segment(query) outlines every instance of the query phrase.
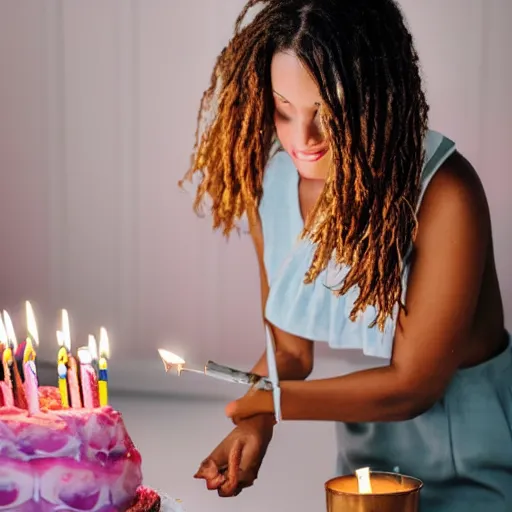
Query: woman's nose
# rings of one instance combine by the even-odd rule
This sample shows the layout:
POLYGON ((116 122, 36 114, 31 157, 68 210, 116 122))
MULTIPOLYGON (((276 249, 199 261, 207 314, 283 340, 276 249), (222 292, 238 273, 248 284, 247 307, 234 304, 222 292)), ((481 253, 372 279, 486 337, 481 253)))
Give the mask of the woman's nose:
POLYGON ((304 150, 308 148, 317 145, 323 141, 323 136, 320 128, 318 123, 310 121, 301 121, 297 123, 295 134, 295 139, 294 144, 296 148, 304 150))

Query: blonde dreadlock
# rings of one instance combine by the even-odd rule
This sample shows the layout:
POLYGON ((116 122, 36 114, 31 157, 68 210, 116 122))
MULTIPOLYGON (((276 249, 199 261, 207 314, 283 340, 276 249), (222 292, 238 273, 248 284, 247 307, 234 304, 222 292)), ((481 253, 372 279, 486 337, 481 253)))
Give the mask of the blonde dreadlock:
POLYGON ((381 330, 397 303, 401 306, 403 258, 415 237, 417 226, 415 213, 424 158, 423 141, 427 130, 428 108, 422 87, 417 54, 400 10, 394 0, 250 0, 237 19, 233 38, 217 59, 208 89, 201 100, 192 164, 184 179, 190 179, 198 171, 202 176, 193 207, 198 211, 206 195, 210 198, 214 229, 222 228, 224 235, 229 235, 243 215, 256 216, 262 193, 263 176, 275 135, 273 122, 274 108, 271 92, 270 67, 273 54, 291 49, 302 61, 317 84, 323 99, 322 123, 334 159, 324 189, 301 234, 315 244, 314 258, 305 278, 306 284, 314 281, 333 256, 337 263, 349 265, 350 270, 334 293, 341 295, 357 284, 360 292, 351 314, 352 320, 370 304, 378 311, 375 322, 381 330), (243 26, 248 10, 260 4, 262 8, 251 22, 243 26))

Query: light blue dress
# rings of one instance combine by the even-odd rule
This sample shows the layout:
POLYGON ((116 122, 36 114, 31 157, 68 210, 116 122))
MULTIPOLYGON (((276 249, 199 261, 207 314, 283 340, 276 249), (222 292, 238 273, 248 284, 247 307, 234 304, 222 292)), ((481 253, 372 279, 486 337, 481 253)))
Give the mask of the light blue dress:
MULTIPOLYGON (((425 485, 421 493, 421 512, 512 512, 512 351, 511 347, 503 353, 484 364, 457 372, 444 397, 427 412, 412 420, 402 422, 352 423, 336 423, 337 451, 337 474, 352 474, 357 468, 369 466, 375 470, 396 471, 420 478, 425 485)), ((298 239, 303 226, 298 196, 299 177, 290 157, 284 151, 275 155, 268 164, 264 180, 264 192, 260 207, 264 241, 264 261, 270 288, 265 314, 268 321, 287 332, 319 342, 325 342, 335 349, 359 349, 373 361, 388 364, 392 352, 396 315, 388 320, 383 331, 368 326, 375 316, 375 309, 371 307, 353 323, 349 318, 357 292, 353 290, 338 299, 328 288, 339 283, 347 269, 331 264, 311 285, 305 285, 303 279, 312 259, 313 247, 309 241, 298 239)), ((429 131, 425 140, 426 158, 423 172, 420 202, 430 181, 444 161, 455 151, 455 143, 436 132, 429 131)), ((408 265, 403 273, 404 295, 407 287, 408 265)))

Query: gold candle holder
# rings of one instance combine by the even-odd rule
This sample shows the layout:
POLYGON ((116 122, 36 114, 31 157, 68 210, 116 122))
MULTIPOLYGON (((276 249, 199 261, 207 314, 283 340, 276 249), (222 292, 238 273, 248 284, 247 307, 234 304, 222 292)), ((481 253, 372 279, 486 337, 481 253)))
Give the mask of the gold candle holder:
POLYGON ((418 479, 396 473, 380 472, 370 472, 371 493, 360 493, 358 485, 357 475, 349 475, 333 478, 325 483, 327 512, 419 512, 420 491, 424 484, 418 479))

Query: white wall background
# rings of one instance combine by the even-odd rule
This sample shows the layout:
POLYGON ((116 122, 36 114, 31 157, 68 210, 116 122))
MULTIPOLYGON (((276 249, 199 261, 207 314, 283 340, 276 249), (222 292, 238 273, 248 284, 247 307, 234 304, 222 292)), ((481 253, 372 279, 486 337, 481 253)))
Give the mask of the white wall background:
MULTIPOLYGON (((86 335, 105 324, 112 339, 111 386, 183 393, 204 390, 205 381, 165 377, 154 349, 163 345, 201 363, 208 359, 249 366, 262 350, 257 269, 250 240, 233 238, 229 245, 191 212, 190 199, 175 186, 187 166, 199 99, 207 83, 214 58, 227 40, 243 0, 55 0, 33 1, 2 0, 0 7, 0 242, 0 307, 9 309, 21 334, 24 328, 22 302, 29 298, 35 305, 42 341, 38 360, 54 360, 58 308, 65 307, 70 311, 76 344, 85 344, 86 335)), ((508 0, 401 0, 421 53, 431 105, 432 127, 449 135, 478 169, 487 191, 492 212, 497 259, 508 323, 512 327, 512 275, 509 269, 511 249, 510 165, 512 134, 512 34, 512 2, 508 0)), ((129 402, 118 401, 136 441, 142 448, 148 482, 187 499, 190 512, 242 510, 250 512, 266 508, 303 511, 322 508, 322 485, 332 466, 332 439, 329 425, 308 423, 282 426, 256 488, 234 501, 217 500, 190 477, 200 460, 229 427, 222 417, 222 405, 194 406, 194 402, 161 402, 129 402), (210 420, 215 423, 207 433, 200 427, 210 420)), ((221 384, 209 387, 208 392, 234 396, 239 391, 221 384)), ((342 362, 332 358, 316 371, 333 373, 342 362)))
MULTIPOLYGON (((200 362, 208 358, 248 365, 260 354, 262 344, 256 264, 250 240, 234 238, 229 244, 192 213, 189 197, 176 186, 188 164, 199 99, 208 82, 214 58, 226 42, 244 0, 91 0, 87 2, 53 0, 21 2, 5 0, 0 4, 0 166, 2 193, 0 204, 0 304, 16 317, 21 330, 23 299, 34 301, 43 338, 39 356, 53 359, 58 308, 69 308, 77 345, 85 343, 86 335, 104 325, 110 330, 114 361, 155 359, 154 348, 164 345, 200 362)), ((511 209, 508 197, 512 127, 512 75, 511 42, 512 2, 508 0, 402 0, 423 61, 431 107, 432 126, 452 137, 478 170, 486 187, 492 210, 499 271, 509 325, 512 314, 512 278, 507 264, 511 250, 511 209)))
MULTIPOLYGON (((149 379, 159 365, 154 349, 162 345, 200 363, 209 358, 249 367, 262 350, 258 276, 252 245, 247 237, 225 240, 191 212, 190 199, 176 184, 188 165, 199 99, 208 82, 214 59, 231 34, 233 23, 245 0, 91 0, 87 2, 53 0, 21 2, 5 0, 0 4, 0 166, 2 193, 0 204, 0 306, 9 310, 21 332, 24 328, 23 300, 34 301, 42 340, 39 356, 53 361, 59 308, 66 307, 70 311, 75 344, 85 344, 86 336, 105 324, 112 338, 112 365, 125 374, 140 369, 146 388, 159 385, 149 379)), ((431 127, 449 135, 477 168, 486 187, 492 211, 497 258, 509 327, 512 316, 512 279, 508 264, 511 248, 511 208, 508 196, 512 132, 512 61, 510 57, 512 10, 511 0, 402 0, 422 58, 431 106, 431 127)))

